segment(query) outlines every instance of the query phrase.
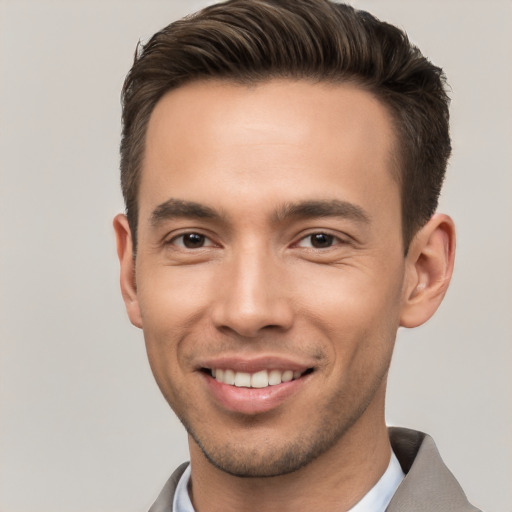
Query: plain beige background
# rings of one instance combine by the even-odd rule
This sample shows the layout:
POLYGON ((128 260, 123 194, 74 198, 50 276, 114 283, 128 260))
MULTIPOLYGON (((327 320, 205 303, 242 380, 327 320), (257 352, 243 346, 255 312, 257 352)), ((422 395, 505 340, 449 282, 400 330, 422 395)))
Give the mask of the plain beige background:
MULTIPOLYGON (((193 0, 104 0, 100 1, 26 0, 0 0, 0 512, 131 512, 146 510, 175 465, 187 458, 186 440, 182 427, 169 410, 154 383, 147 364, 141 333, 128 323, 118 289, 118 273, 111 219, 123 207, 118 185, 119 92, 138 38, 147 39, 157 28, 209 2, 193 0)), ((388 422, 427 431, 434 437, 445 460, 475 504, 489 512, 512 512, 512 156, 512 1, 491 0, 360 0, 352 3, 406 29, 414 42, 437 64, 445 68, 452 87, 453 155, 440 209, 455 217, 459 238, 456 270, 451 289, 437 316, 420 330, 400 332, 389 384, 388 422)))

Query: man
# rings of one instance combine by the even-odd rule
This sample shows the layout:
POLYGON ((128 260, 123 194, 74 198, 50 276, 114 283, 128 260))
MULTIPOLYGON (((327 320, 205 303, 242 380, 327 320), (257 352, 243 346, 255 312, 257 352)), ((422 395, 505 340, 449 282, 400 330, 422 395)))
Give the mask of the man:
POLYGON ((170 479, 150 511, 348 511, 474 511, 427 435, 406 429, 386 429, 384 411, 386 381, 397 329, 421 325, 433 315, 447 290, 453 268, 455 237, 452 219, 435 212, 449 154, 448 103, 442 71, 426 60, 401 31, 349 6, 321 0, 235 0, 207 8, 158 32, 138 53, 123 90, 122 184, 127 213, 114 219, 121 269, 121 287, 130 321, 143 330, 150 364, 160 389, 189 433, 190 465, 182 465, 170 479))

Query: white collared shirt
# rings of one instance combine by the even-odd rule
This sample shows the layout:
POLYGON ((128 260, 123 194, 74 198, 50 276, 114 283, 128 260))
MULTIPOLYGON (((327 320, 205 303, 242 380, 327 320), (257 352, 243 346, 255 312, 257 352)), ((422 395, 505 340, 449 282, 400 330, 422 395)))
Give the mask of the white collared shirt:
MULTIPOLYGON (((392 451, 390 462, 387 469, 379 480, 371 490, 355 505, 347 512, 384 512, 395 492, 405 476, 398 460, 392 451)), ((191 473, 190 464, 179 480, 174 497, 173 504, 173 512, 195 512, 188 493, 188 485, 191 473)))
POLYGON ((405 475, 396 456, 392 450, 390 462, 387 469, 379 480, 361 500, 351 508, 348 512, 385 512, 388 505, 405 475))

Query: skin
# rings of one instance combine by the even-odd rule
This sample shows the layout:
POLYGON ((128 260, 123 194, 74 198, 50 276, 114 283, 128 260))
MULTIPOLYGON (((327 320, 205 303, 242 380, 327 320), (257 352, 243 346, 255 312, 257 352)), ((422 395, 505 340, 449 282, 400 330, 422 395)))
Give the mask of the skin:
POLYGON ((134 259, 130 231, 125 217, 119 214, 114 221, 121 265, 121 288, 131 322, 143 329, 150 364, 160 389, 189 432, 192 473, 191 495, 196 511, 305 510, 348 510, 377 482, 389 463, 390 449, 384 418, 386 379, 398 326, 419 326, 435 312, 448 286, 453 266, 454 228, 448 216, 436 215, 417 233, 405 258, 401 232, 400 191, 392 170, 395 139, 388 113, 378 99, 350 84, 314 84, 303 81, 274 80, 250 87, 221 82, 195 82, 170 92, 157 104, 149 123, 139 195, 138 253, 134 259), (241 390, 244 406, 229 408, 212 392, 211 379, 203 370, 208 364, 249 364, 264 360, 310 369, 289 395, 264 410, 258 409, 262 396, 241 390), (197 246, 186 247, 194 232, 197 246))

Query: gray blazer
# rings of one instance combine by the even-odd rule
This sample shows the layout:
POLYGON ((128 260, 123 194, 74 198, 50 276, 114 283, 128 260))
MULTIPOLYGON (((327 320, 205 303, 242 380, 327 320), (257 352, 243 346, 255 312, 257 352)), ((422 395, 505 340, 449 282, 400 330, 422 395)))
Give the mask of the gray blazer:
MULTIPOLYGON (((385 512, 481 512, 468 502, 462 489, 452 474, 444 464, 432 438, 426 434, 409 429, 390 427, 389 432, 391 444, 406 476, 400 485, 385 512)), ((185 463, 178 467, 167 482, 149 512, 172 512, 173 497, 178 481, 189 463, 185 463)))

